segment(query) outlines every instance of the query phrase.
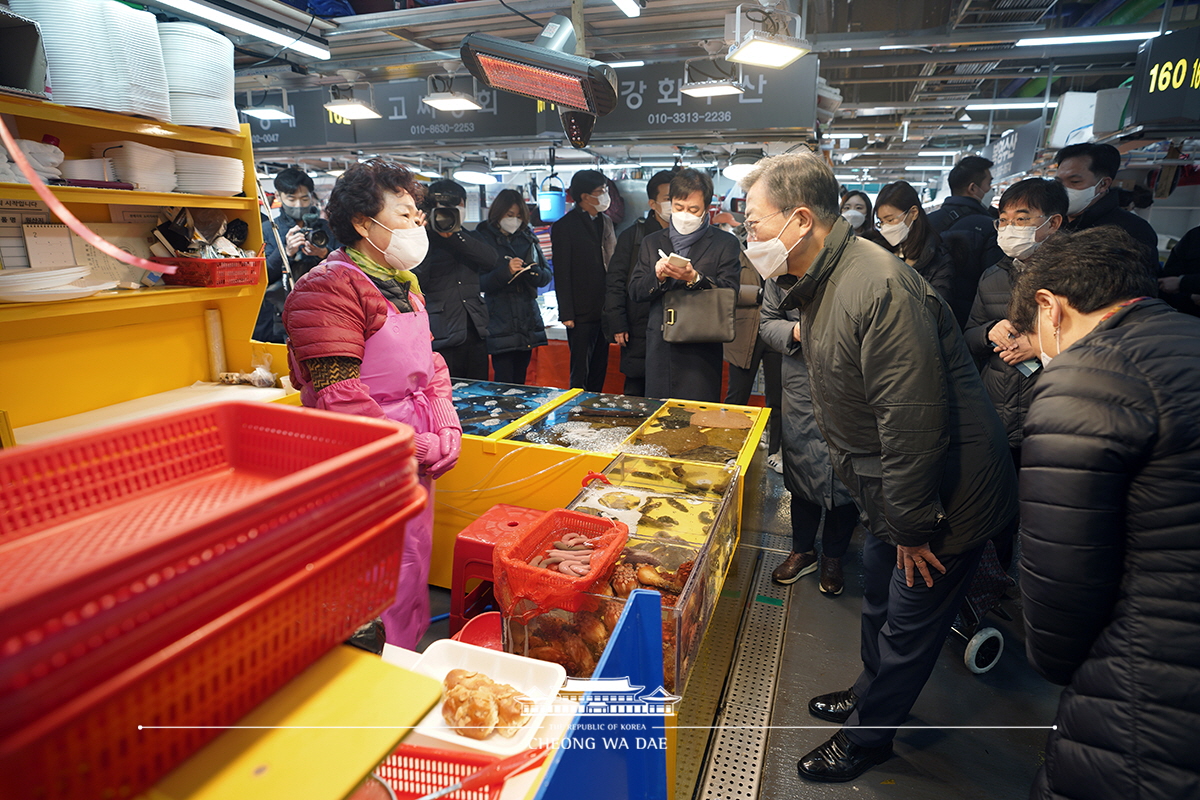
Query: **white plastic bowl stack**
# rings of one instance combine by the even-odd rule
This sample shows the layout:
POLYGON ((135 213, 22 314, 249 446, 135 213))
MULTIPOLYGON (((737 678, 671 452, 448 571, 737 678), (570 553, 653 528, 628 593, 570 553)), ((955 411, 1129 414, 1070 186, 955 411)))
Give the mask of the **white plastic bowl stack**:
POLYGON ((83 298, 117 286, 116 281, 90 279, 90 266, 47 269, 22 269, 0 270, 0 302, 43 302, 83 298))
POLYGON ((166 75, 153 15, 110 0, 9 0, 12 12, 38 22, 47 59, 53 102, 148 117, 171 122, 166 75))
POLYGON ((232 41, 202 25, 186 22, 159 23, 158 28, 169 89, 172 118, 177 124, 224 129, 236 132, 240 130, 234 99, 234 54, 232 41))
POLYGON ((233 196, 243 191, 244 165, 241 159, 180 151, 172 151, 176 159, 177 191, 216 196, 233 196))
POLYGON ((171 192, 176 188, 177 182, 175 171, 175 154, 171 151, 154 147, 131 141, 113 141, 92 144, 92 155, 96 158, 109 158, 113 163, 118 180, 134 184, 139 190, 154 192, 171 192))

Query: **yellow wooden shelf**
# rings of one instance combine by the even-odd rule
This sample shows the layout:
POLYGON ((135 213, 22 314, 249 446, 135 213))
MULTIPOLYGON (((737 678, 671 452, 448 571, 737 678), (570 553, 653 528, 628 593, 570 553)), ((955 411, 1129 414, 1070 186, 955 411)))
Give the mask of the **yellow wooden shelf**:
POLYGON ((127 116, 110 112, 62 105, 50 102, 11 96, 0 97, 0 113, 50 122, 80 126, 118 133, 147 136, 175 142, 191 142, 233 148, 240 148, 240 134, 171 124, 149 119, 127 116))
POLYGON ((255 285, 243 286, 207 287, 166 287, 137 290, 115 290, 103 292, 88 298, 66 301, 39 303, 0 303, 0 323, 61 317, 73 317, 83 314, 110 312, 119 310, 204 302, 250 296, 259 292, 255 285))
MULTIPOLYGON (((246 197, 228 197, 169 192, 149 192, 114 189, 75 187, 68 186, 51 186, 52 191, 63 203, 106 204, 170 207, 185 206, 191 208, 214 208, 244 210, 252 210, 258 207, 258 198, 246 197)), ((31 186, 22 183, 0 182, 0 195, 7 199, 41 201, 39 197, 31 186)))

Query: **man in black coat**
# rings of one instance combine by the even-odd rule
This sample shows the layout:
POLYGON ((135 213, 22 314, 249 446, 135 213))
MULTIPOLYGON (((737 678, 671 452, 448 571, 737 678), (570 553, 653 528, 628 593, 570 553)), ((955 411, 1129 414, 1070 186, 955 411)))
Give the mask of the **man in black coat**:
POLYGON ((1135 241, 1117 228, 1098 228, 1050 238, 1029 258, 1018 278, 1009 315, 1018 328, 1033 335, 1047 367, 1036 385, 1025 428, 1020 489, 1022 527, 1021 586, 1029 660, 1048 680, 1066 685, 1031 796, 1035 800, 1111 800, 1200 797, 1200 557, 1200 321, 1151 298, 1156 282, 1135 241))
POLYGON ((1056 155, 1057 170, 1054 179, 1063 185, 1068 195, 1068 222, 1063 228, 1067 231, 1079 231, 1107 225, 1119 227, 1146 248, 1144 257, 1148 266, 1158 269, 1158 238, 1152 226, 1142 218, 1120 207, 1117 192, 1113 190, 1113 183, 1121 164, 1120 152, 1110 144, 1081 143, 1064 147, 1056 155))
POLYGON ((996 242, 995 213, 991 207, 992 186, 991 161, 978 155, 962 158, 949 174, 948 183, 951 193, 938 210, 928 213, 928 223, 941 235, 954 262, 954 279, 947 300, 961 326, 965 326, 980 278, 985 270, 998 262, 1004 256, 996 242))
POLYGON ((426 300, 434 350, 443 356, 452 377, 487 381, 489 375, 487 344, 489 316, 481 293, 480 276, 497 267, 501 259, 495 250, 474 234, 461 228, 461 217, 466 198, 465 188, 452 180, 439 180, 430 184, 423 207, 427 215, 428 254, 423 262, 414 269, 426 300), (441 225, 440 220, 449 221, 456 211, 460 225, 441 225), (434 213, 439 206, 443 211, 434 213))
POLYGON ((621 347, 620 369, 625 376, 624 394, 628 396, 644 396, 646 380, 646 348, 649 305, 633 301, 629 295, 628 286, 639 255, 641 243, 648 234, 668 227, 671 207, 668 187, 675 171, 662 170, 651 177, 646 188, 651 208, 645 216, 639 219, 619 236, 607 271, 603 326, 606 340, 612 340, 621 347))
POLYGON ((1163 299, 1178 310, 1200 317, 1200 227, 1195 227, 1186 233, 1171 250, 1159 280, 1159 290, 1163 299))
POLYGON ((570 387, 593 392, 602 392, 608 364, 608 346, 602 331, 602 316, 605 299, 606 266, 611 259, 616 241, 612 222, 604 212, 610 204, 606 177, 597 170, 581 170, 573 176, 567 192, 576 206, 551 226, 551 244, 555 291, 558 303, 559 319, 566 328, 570 353, 570 387))
POLYGON ((913 269, 872 242, 856 237, 837 209, 837 183, 828 164, 811 153, 765 158, 742 183, 747 190, 746 225, 752 237, 746 249, 757 270, 787 292, 777 307, 800 310, 790 347, 803 348, 811 382, 813 410, 836 472, 864 513, 869 530, 863 549, 862 670, 852 687, 810 699, 810 714, 844 725, 833 737, 800 759, 797 771, 806 779, 827 782, 851 781, 892 754, 892 741, 929 678, 987 541, 1008 527, 1016 510, 1016 477, 1002 428, 948 306, 913 269))
MULTIPOLYGON (((275 223, 286 254, 293 283, 322 261, 339 246, 326 219, 320 218, 314 182, 302 169, 288 168, 277 174, 273 181, 280 204, 280 210, 275 223)), ((287 292, 283 278, 283 258, 268 222, 264 219, 264 243, 268 282, 252 338, 259 341, 285 343, 285 332, 281 316, 287 292)))

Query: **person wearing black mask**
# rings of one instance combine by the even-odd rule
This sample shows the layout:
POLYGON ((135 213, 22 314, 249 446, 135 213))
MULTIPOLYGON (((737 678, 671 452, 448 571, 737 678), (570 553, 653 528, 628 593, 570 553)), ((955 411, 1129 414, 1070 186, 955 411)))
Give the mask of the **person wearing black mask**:
MULTIPOLYGON (((302 169, 288 167, 274 177, 274 186, 281 205, 275 223, 288 261, 292 284, 340 246, 325 219, 321 218, 313 181, 302 169)), ((283 258, 271 230, 266 230, 264 236, 268 283, 253 334, 254 340, 284 344, 285 334, 281 316, 288 289, 283 280, 283 258)))

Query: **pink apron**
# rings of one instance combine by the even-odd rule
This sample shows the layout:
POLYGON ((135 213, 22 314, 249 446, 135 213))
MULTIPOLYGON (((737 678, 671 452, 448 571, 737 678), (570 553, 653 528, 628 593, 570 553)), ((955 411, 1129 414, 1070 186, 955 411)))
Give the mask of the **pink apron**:
MULTIPOLYGON (((431 432, 431 398, 425 393, 435 374, 427 310, 419 296, 412 292, 410 298, 414 309, 413 313, 400 313, 387 301, 387 318, 384 326, 366 340, 360 376, 370 395, 390 419, 410 425, 418 434, 431 432)), ((408 520, 395 603, 382 614, 388 643, 413 650, 429 626, 429 602, 428 579, 431 550, 433 503, 433 481, 423 476, 419 481, 428 494, 428 502, 422 513, 408 520)))

